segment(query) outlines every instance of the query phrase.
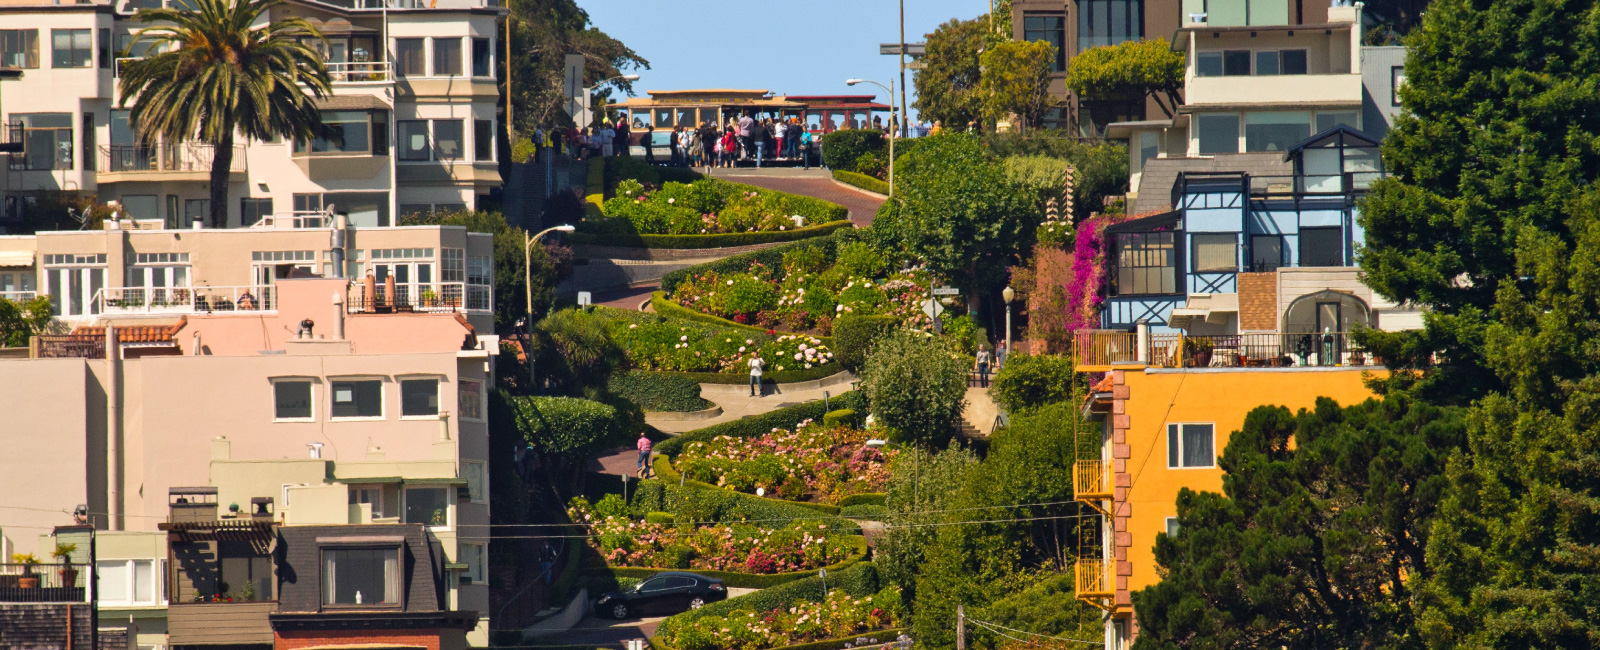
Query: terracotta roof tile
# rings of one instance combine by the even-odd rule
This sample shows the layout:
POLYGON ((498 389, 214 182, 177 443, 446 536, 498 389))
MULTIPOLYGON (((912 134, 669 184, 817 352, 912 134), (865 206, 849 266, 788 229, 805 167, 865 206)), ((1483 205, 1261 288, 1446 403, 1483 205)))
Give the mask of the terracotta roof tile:
MULTIPOLYGON (((118 341, 122 343, 172 343, 176 335, 186 324, 187 320, 185 315, 174 323, 162 325, 132 325, 116 327, 118 341)), ((105 325, 78 326, 72 333, 74 336, 105 337, 105 325)))
POLYGON ((1095 384, 1091 391, 1096 393, 1105 392, 1110 392, 1113 390, 1114 384, 1112 376, 1108 373, 1105 377, 1095 384))

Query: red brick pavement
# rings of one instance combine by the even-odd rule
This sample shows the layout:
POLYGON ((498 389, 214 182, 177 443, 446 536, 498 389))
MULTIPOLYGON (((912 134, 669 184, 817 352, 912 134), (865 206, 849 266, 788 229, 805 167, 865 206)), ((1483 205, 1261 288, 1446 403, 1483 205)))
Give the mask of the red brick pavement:
POLYGON ((830 178, 806 177, 789 177, 773 175, 719 174, 718 176, 734 182, 744 183, 764 188, 827 200, 845 206, 849 211, 851 219, 858 228, 870 226, 877 210, 884 200, 863 192, 839 185, 830 178))
POLYGON ((651 284, 598 292, 593 297, 594 304, 632 311, 636 311, 642 302, 649 299, 652 293, 660 289, 659 283, 651 283, 651 284))

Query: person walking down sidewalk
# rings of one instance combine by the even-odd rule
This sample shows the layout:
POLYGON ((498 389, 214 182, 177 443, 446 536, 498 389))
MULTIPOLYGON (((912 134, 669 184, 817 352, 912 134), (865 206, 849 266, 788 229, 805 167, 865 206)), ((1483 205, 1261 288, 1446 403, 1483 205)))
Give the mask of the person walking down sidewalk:
POLYGON ((1003 340, 997 347, 994 355, 995 359, 995 369, 997 373, 1005 368, 1006 363, 1009 351, 1008 347, 1003 340))
POLYGON ((645 478, 651 473, 650 458, 653 447, 653 443, 642 431, 636 445, 639 452, 637 471, 636 473, 639 478, 645 478))
POLYGON ((761 386, 763 370, 765 363, 759 356, 754 356, 748 363, 750 374, 751 397, 760 397, 764 391, 761 386))
POLYGON ((988 378, 990 367, 991 356, 987 346, 980 346, 976 356, 976 365, 980 386, 984 388, 988 388, 988 378))
POLYGON ((792 160, 798 157, 804 130, 798 118, 791 118, 790 122, 786 127, 785 147, 784 154, 785 157, 792 160))

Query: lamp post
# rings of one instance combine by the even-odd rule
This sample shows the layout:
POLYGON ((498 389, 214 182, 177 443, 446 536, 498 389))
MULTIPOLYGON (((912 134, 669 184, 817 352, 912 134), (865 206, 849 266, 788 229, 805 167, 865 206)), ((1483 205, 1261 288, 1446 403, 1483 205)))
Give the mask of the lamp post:
MULTIPOLYGON (((865 79, 854 78, 846 80, 847 85, 852 86, 862 83, 870 83, 888 91, 891 105, 891 118, 894 114, 894 82, 892 77, 888 86, 878 82, 865 79)), ((894 195, 894 174, 895 162, 894 145, 897 135, 891 128, 889 152, 890 157, 888 175, 889 195, 891 199, 894 195)))
POLYGON ((636 74, 626 74, 605 79, 600 81, 593 85, 586 88, 584 93, 585 113, 583 123, 577 128, 585 128, 592 119, 592 108, 588 108, 591 101, 590 96, 594 90, 603 85, 612 81, 628 81, 630 82, 639 80, 640 76, 636 74))
POLYGON ((1009 357, 1011 350, 1012 320, 1012 303, 1015 297, 1015 292, 1010 286, 1006 286, 1001 293, 1006 306, 1005 337, 1005 352, 1007 357, 1009 357))
POLYGON ((546 229, 526 238, 525 245, 525 289, 527 314, 526 318, 527 328, 527 345, 525 353, 528 362, 529 378, 529 390, 533 391, 536 385, 535 368, 535 359, 533 355, 533 331, 535 319, 532 313, 531 276, 531 248, 537 241, 548 233, 555 232, 571 233, 575 231, 575 227, 571 225, 562 225, 546 229))

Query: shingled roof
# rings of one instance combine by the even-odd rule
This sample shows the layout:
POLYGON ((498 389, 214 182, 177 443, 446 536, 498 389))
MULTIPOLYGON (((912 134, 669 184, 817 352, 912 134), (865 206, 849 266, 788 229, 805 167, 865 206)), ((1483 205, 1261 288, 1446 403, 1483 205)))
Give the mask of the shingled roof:
MULTIPOLYGON (((119 343, 173 343, 176 335, 187 323, 187 317, 182 315, 176 323, 157 325, 119 325, 115 327, 119 343)), ((105 325, 86 325, 78 327, 71 333, 75 336, 81 336, 103 338, 105 334, 105 325)))

